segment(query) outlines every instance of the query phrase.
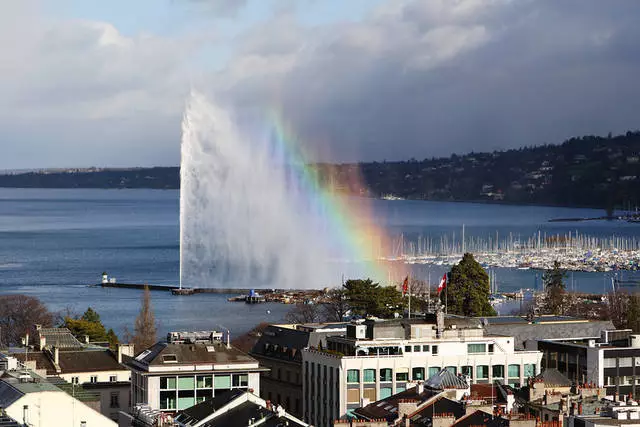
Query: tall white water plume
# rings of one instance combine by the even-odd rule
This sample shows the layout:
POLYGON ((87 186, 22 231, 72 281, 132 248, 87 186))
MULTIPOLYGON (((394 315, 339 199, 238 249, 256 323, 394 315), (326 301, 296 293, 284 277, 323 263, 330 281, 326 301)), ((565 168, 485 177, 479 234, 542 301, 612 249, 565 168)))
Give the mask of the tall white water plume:
POLYGON ((183 123, 180 206, 180 285, 187 287, 262 287, 295 288, 316 287, 334 284, 339 280, 340 272, 327 268, 327 260, 334 255, 324 216, 298 185, 297 168, 289 163, 284 150, 268 138, 252 139, 242 135, 227 111, 209 102, 201 94, 193 93, 188 103, 183 123))

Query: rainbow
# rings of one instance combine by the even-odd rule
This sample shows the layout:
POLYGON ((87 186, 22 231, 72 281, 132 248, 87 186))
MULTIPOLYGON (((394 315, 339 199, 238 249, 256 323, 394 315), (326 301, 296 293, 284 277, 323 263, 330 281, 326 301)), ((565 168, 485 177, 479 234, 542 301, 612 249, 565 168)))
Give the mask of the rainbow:
MULTIPOLYGON (((309 156, 305 154, 294 133, 282 118, 280 112, 272 110, 268 115, 268 121, 272 135, 273 142, 286 163, 295 169, 296 184, 308 200, 323 213, 329 224, 330 238, 339 247, 338 252, 352 261, 362 265, 358 272, 359 276, 346 278, 370 278, 384 285, 388 284, 389 272, 383 263, 383 248, 389 248, 389 239, 384 229, 376 224, 370 200, 363 198, 356 202, 338 194, 333 185, 322 184, 317 169, 308 162, 309 156)), ((364 188, 359 170, 355 167, 345 184, 352 188, 364 188)), ((398 277, 397 270, 393 276, 398 277)))

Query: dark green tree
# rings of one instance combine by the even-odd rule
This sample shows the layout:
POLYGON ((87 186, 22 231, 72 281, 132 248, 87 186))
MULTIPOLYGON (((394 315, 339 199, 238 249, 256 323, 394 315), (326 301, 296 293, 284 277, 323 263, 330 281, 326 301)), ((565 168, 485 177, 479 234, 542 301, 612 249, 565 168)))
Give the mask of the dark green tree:
POLYGON ((368 315, 379 317, 390 317, 396 312, 401 312, 403 307, 403 301, 401 293, 394 287, 383 287, 369 279, 347 280, 344 285, 344 291, 349 304, 354 314, 365 316, 368 315))
POLYGON ((545 271, 542 278, 545 291, 545 310, 554 314, 563 314, 564 308, 564 301, 566 292, 564 280, 566 276, 566 271, 561 268, 560 262, 556 260, 551 269, 545 271))
POLYGON ((82 316, 78 317, 65 316, 63 326, 69 329, 73 335, 82 341, 84 340, 85 336, 88 336, 90 341, 97 342, 108 342, 114 345, 118 342, 118 338, 111 328, 108 333, 101 320, 98 313, 90 307, 89 307, 82 316))
POLYGON ((625 314, 626 320, 626 328, 632 329, 634 333, 640 332, 640 294, 634 293, 628 297, 628 304, 627 309, 625 314))
POLYGON ((344 288, 336 288, 328 291, 326 302, 324 305, 325 309, 325 320, 330 321, 340 322, 344 320, 344 317, 350 309, 350 305, 344 288))
POLYGON ((497 314, 489 302, 490 290, 488 275, 481 265, 476 261, 471 253, 465 253, 461 261, 452 267, 449 276, 449 280, 446 291, 441 293, 441 301, 447 305, 448 313, 466 316, 493 316, 497 314))

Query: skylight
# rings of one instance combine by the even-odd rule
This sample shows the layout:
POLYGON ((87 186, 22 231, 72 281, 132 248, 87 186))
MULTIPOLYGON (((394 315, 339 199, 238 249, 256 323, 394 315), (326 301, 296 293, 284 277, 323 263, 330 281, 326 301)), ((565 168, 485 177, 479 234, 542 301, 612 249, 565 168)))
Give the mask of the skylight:
POLYGON ((151 353, 151 350, 145 350, 135 358, 136 360, 141 361, 147 356, 151 353))

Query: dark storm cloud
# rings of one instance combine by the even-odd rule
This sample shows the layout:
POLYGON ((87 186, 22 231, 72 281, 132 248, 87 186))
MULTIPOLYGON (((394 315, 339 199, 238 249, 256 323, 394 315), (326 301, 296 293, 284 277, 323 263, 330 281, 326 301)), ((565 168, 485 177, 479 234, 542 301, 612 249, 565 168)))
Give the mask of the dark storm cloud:
POLYGON ((279 105, 305 141, 314 146, 329 145, 335 159, 388 159, 419 158, 473 150, 486 150, 562 141, 565 137, 593 133, 621 132, 639 126, 640 88, 636 75, 640 75, 640 30, 635 21, 640 14, 640 3, 587 1, 421 1, 389 2, 363 23, 309 29, 298 26, 294 20, 281 18, 253 30, 237 42, 241 53, 216 80, 224 82, 225 96, 241 108, 253 108, 257 105, 279 105))

